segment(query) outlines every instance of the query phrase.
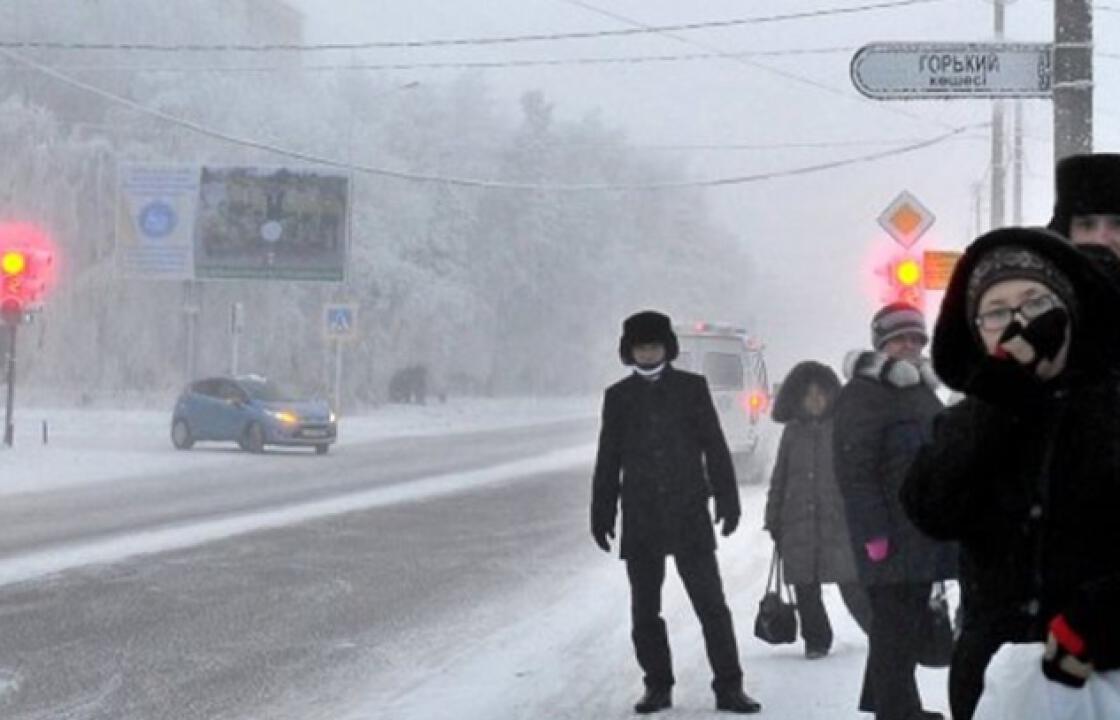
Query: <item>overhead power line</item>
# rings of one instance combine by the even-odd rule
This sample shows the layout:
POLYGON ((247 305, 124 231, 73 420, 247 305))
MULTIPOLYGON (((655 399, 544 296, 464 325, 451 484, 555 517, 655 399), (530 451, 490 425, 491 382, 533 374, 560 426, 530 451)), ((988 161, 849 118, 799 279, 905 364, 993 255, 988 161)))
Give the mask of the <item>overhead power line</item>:
POLYGON ((26 50, 80 50, 93 51, 116 50, 155 52, 257 52, 290 51, 301 52, 485 45, 513 44, 532 42, 608 38, 667 32, 682 32, 735 27, 854 14, 945 1, 941 0, 890 0, 869 4, 765 16, 608 30, 487 37, 310 44, 284 43, 249 44, 240 43, 228 44, 183 43, 173 44, 143 43, 109 43, 0 40, 0 48, 26 50))
MULTIPOLYGON (((715 53, 727 59, 754 69, 759 70, 851 100, 863 102, 863 99, 832 86, 795 73, 742 57, 738 57, 710 44, 701 42, 665 31, 658 31, 660 35, 678 42, 715 53)), ((607 17, 634 27, 651 29, 655 27, 632 18, 603 9, 582 0, 557 0, 561 2, 607 17)), ((946 123, 898 108, 881 105, 875 105, 883 111, 939 125, 944 128, 953 127, 946 123)))
POLYGON ((380 177, 420 183, 449 185, 494 190, 563 192, 645 191, 732 186, 801 175, 889 158, 936 145, 988 124, 982 123, 957 127, 939 135, 914 143, 857 157, 770 172, 707 179, 640 183, 541 184, 416 173, 351 163, 275 145, 250 138, 236 136, 147 106, 67 75, 39 62, 0 47, 0 56, 34 69, 63 83, 146 115, 214 139, 275 154, 308 163, 380 177))
POLYGON ((162 72, 185 73, 223 73, 319 72, 353 70, 376 71, 397 70, 523 68, 546 66, 661 63, 717 60, 729 57, 776 57, 833 54, 855 51, 857 46, 834 47, 733 52, 726 55, 711 53, 673 54, 612 57, 561 58, 528 60, 427 62, 417 63, 357 63, 301 65, 184 65, 172 66, 150 65, 127 65, 55 64, 50 65, 58 70, 162 72))

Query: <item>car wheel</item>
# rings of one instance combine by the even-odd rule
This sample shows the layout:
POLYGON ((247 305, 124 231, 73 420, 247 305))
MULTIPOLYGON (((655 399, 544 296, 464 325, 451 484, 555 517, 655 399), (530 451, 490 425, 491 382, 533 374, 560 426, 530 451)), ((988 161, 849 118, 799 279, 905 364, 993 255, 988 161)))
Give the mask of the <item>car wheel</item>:
POLYGON ((172 424, 171 437, 174 447, 180 450, 188 450, 195 444, 189 428, 185 420, 179 419, 172 424))
POLYGON ((246 450, 252 453, 262 453, 264 449, 264 441, 265 441, 263 428, 257 423, 252 423, 246 428, 241 446, 246 450))
POLYGON ((324 455, 328 453, 330 446, 329 444, 319 444, 315 446, 315 450, 316 454, 320 455, 324 455))

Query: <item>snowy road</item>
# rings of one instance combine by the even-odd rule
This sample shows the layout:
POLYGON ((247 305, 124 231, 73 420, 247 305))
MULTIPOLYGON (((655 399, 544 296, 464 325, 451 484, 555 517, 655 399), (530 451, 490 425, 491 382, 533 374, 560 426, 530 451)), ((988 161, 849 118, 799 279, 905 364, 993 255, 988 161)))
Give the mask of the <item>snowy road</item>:
MULTIPOLYGON (((275 453, 261 458, 216 449, 188 455, 198 467, 4 498, 0 506, 0 569, 31 568, 22 581, 16 572, 0 588, 0 716, 14 720, 248 719, 287 720, 574 718, 625 717, 641 685, 628 638, 628 602, 624 568, 591 544, 586 529, 589 457, 595 424, 587 419, 426 437, 391 438, 348 445, 326 458, 275 453), (273 522, 194 537, 190 529, 264 516, 273 522), (119 556, 66 551, 116 542, 119 556), (52 555, 71 558, 61 571, 46 576, 52 555), (158 545, 151 535, 171 532, 187 542, 158 545)), ((768 548, 759 529, 764 488, 744 487, 745 522, 720 553, 750 690, 765 703, 765 718, 861 718, 853 709, 865 652, 858 629, 836 609, 837 643, 832 656, 810 664, 801 658, 799 646, 767 647, 750 637, 750 625, 763 584, 768 548)), ((666 582, 666 606, 679 684, 671 717, 714 717, 700 632, 673 573, 666 582)), ((944 672, 928 672, 922 678, 927 705, 944 709, 944 672)), ((834 591, 827 595, 831 607, 840 608, 834 591)))

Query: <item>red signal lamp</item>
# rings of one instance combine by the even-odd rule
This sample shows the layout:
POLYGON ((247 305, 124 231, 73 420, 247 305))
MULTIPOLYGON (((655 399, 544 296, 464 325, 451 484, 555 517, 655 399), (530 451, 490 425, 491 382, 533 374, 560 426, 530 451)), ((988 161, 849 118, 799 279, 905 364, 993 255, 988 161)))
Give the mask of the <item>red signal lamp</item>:
POLYGON ((916 287, 922 282, 922 268, 919 262, 911 258, 907 258, 896 265, 894 274, 896 279, 901 286, 908 288, 916 287))
POLYGON ((56 274, 54 245, 44 231, 28 223, 0 223, 0 305, 5 321, 12 323, 13 319, 22 317, 23 313, 39 304, 53 285, 56 274))
POLYGON ((16 276, 21 274, 26 270, 27 260, 25 254, 17 250, 11 250, 4 253, 0 261, 0 270, 6 276, 16 276))

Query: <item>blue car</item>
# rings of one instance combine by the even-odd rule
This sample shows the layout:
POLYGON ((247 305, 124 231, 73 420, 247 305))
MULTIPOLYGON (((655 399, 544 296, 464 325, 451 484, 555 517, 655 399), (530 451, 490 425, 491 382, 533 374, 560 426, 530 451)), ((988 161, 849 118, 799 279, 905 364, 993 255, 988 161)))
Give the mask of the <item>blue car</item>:
POLYGON ((325 400, 302 399, 273 382, 258 376, 208 378, 194 382, 181 393, 173 411, 171 438, 175 447, 182 450, 190 449, 196 441, 233 441, 249 452, 261 453, 266 445, 312 446, 318 454, 326 454, 337 437, 337 419, 325 400))

